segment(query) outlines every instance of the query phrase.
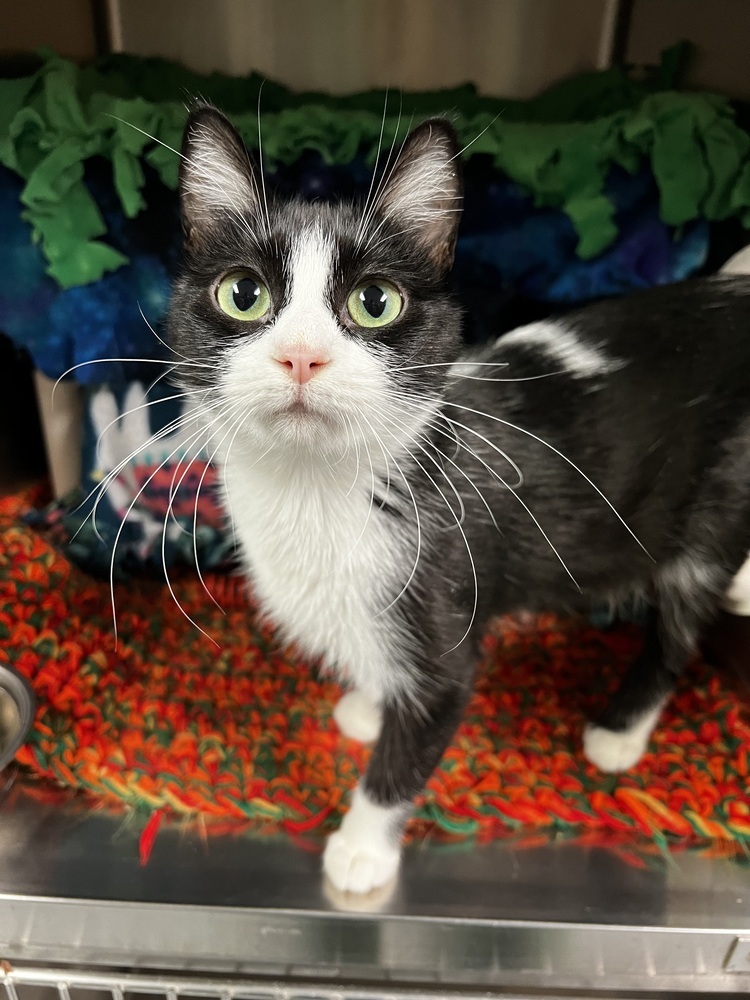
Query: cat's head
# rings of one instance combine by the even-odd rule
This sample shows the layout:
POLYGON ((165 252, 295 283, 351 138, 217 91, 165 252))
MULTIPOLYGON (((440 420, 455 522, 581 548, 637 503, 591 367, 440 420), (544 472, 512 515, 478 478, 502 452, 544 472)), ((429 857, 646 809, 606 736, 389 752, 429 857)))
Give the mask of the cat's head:
POLYGON ((331 451, 362 438, 396 447, 421 425, 437 399, 460 347, 460 312, 447 283, 454 252, 462 195, 456 138, 449 123, 435 119, 418 126, 392 155, 366 203, 324 204, 272 199, 236 131, 217 110, 202 106, 190 115, 183 140, 180 183, 186 264, 173 289, 169 325, 171 346, 179 356, 181 381, 215 412, 218 427, 254 443, 331 451))

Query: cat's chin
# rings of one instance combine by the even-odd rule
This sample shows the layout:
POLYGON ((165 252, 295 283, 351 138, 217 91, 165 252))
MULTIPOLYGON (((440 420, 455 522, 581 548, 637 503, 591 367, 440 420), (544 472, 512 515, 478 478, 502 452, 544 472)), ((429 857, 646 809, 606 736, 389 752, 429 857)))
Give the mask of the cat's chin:
POLYGON ((340 451, 348 442, 347 424, 342 420, 338 421, 328 414, 322 413, 310 407, 293 404, 273 411, 253 427, 253 437, 257 437, 267 446, 302 448, 314 453, 327 454, 340 451))

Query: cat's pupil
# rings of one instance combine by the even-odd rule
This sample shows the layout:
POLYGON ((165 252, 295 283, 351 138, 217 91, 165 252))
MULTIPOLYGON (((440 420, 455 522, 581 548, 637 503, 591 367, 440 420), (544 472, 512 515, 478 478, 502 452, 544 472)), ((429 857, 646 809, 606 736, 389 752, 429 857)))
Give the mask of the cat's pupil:
POLYGON ((382 315, 385 309, 387 301, 387 293, 380 287, 376 285, 370 285, 360 293, 360 299, 365 309, 370 316, 376 319, 382 315))
POLYGON ((244 312, 250 310, 257 301, 260 295, 260 289, 257 282, 253 279, 245 277, 238 280, 232 285, 232 294, 233 302, 238 310, 244 312))

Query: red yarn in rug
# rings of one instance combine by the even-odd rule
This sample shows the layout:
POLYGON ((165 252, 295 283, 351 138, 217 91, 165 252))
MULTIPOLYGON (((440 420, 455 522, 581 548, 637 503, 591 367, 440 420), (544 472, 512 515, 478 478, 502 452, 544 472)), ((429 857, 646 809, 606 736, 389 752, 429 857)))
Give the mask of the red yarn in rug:
MULTIPOLYGON (((30 679, 38 699, 35 725, 17 760, 34 772, 112 803, 126 803, 145 811, 266 824, 298 834, 330 825, 365 765, 369 751, 342 737, 331 720, 331 709, 340 692, 333 682, 320 678, 260 622, 239 580, 214 576, 206 582, 227 614, 217 609, 196 578, 183 576, 173 586, 183 609, 217 644, 198 632, 177 607, 163 583, 137 579, 115 588, 119 641, 115 645, 108 584, 86 576, 38 534, 19 521, 23 498, 0 500, 0 658, 30 679)), ((584 719, 600 710, 641 642, 637 628, 622 625, 605 632, 545 614, 526 624, 503 618, 486 638, 480 681, 462 724, 418 806, 414 829, 438 828, 454 836, 489 839, 513 829, 639 831, 660 841, 685 842, 703 837, 750 843, 750 797, 748 793, 749 703, 738 682, 695 662, 672 699, 640 765, 625 776, 604 776, 584 760, 580 747, 584 719)))

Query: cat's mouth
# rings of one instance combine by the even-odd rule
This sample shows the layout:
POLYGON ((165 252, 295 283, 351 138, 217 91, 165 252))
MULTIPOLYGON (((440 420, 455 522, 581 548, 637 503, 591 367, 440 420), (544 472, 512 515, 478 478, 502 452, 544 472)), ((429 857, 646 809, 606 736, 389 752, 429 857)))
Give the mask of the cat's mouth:
POLYGON ((331 415, 314 406, 306 395, 298 392, 294 397, 275 409, 273 415, 275 420, 291 420, 297 423, 324 424, 330 427, 334 426, 336 422, 332 419, 331 415))

